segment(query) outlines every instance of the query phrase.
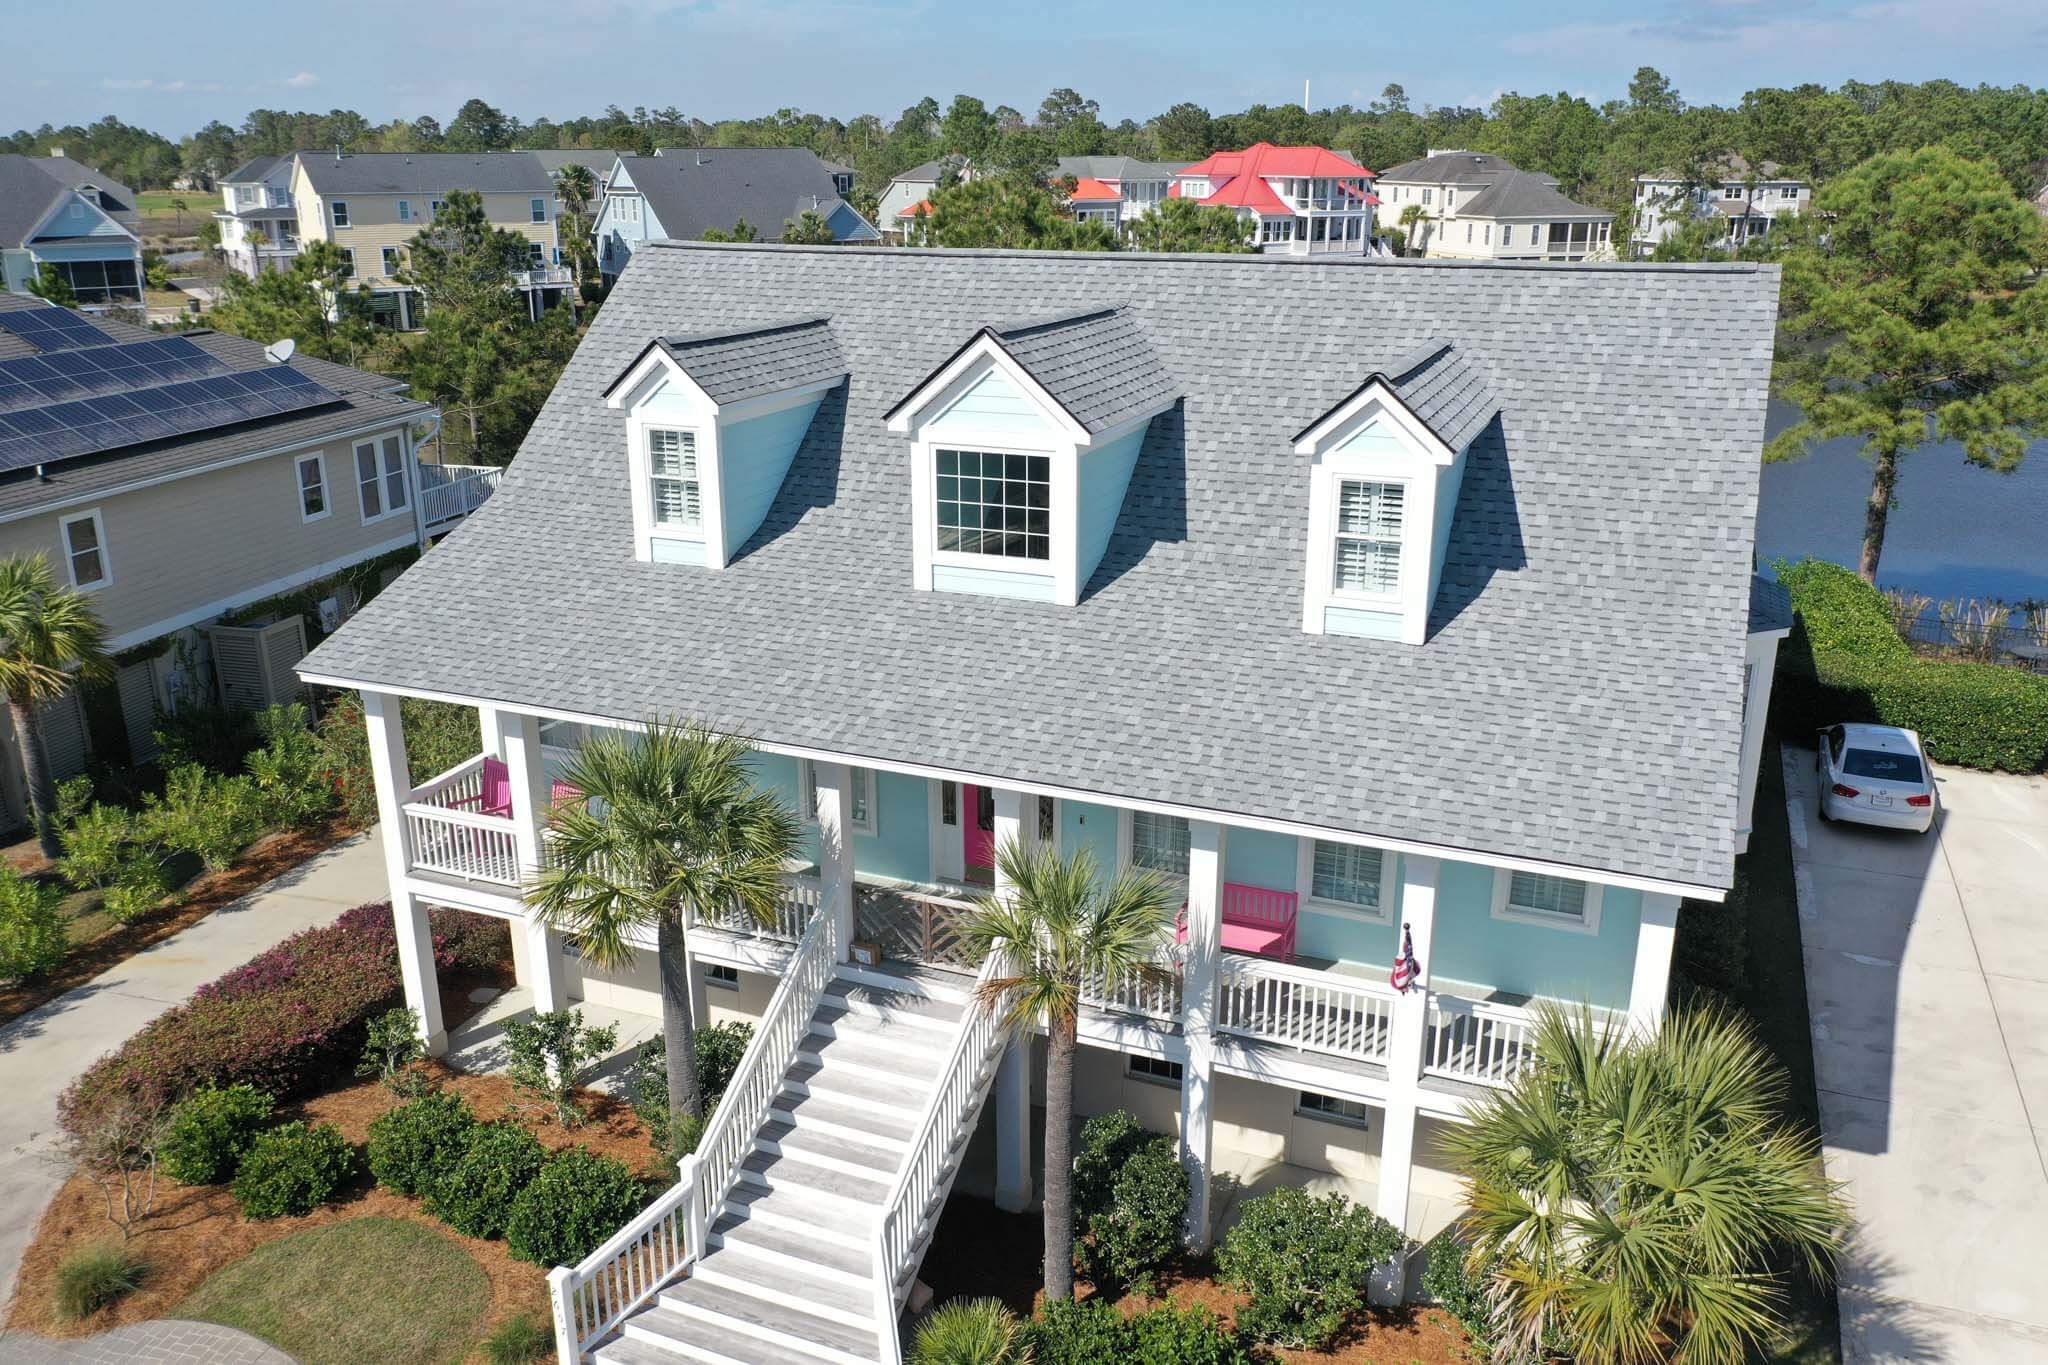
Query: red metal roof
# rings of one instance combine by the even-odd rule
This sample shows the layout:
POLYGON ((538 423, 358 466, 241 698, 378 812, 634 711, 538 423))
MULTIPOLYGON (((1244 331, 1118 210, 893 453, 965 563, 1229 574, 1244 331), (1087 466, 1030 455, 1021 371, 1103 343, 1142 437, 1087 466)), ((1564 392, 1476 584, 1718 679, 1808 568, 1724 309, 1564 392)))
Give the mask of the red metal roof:
POLYGON ((1098 179, 1087 177, 1082 177, 1077 180, 1075 191, 1069 196, 1070 202, 1089 201, 1120 201, 1122 197, 1119 192, 1098 179))
POLYGON ((1348 176, 1373 176, 1374 172, 1364 168, 1348 157, 1326 148, 1314 146, 1282 146, 1261 142, 1239 151, 1222 151, 1181 170, 1180 175, 1208 175, 1214 178, 1239 175, 1317 177, 1348 176))
POLYGON ((911 218, 922 214, 928 216, 933 211, 928 197, 902 210, 896 215, 900 218, 911 218))

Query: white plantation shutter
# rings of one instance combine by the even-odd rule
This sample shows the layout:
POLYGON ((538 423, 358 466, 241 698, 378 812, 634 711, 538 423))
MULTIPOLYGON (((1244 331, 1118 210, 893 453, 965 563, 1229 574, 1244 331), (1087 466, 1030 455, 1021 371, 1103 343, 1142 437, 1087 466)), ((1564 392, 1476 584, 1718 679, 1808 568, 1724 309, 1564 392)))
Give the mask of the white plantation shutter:
POLYGON ((1405 488, 1399 484, 1344 479, 1339 485, 1334 560, 1334 587, 1340 591, 1391 593, 1398 591, 1405 488))
POLYGON ((648 432, 653 515, 656 525, 696 528, 701 522, 701 491, 696 460, 695 433, 691 431, 656 429, 648 432))
POLYGON ((1522 872, 1513 872, 1507 899, 1511 908, 1556 915, 1572 919, 1584 919, 1586 884, 1575 880, 1522 872))

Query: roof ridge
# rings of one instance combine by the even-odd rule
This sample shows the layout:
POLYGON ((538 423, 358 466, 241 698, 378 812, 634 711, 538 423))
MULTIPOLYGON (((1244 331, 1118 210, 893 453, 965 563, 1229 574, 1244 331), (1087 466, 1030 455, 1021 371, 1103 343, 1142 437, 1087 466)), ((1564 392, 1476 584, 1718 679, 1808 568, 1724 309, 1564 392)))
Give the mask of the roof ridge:
POLYGON ((1013 340, 1037 333, 1086 321, 1114 316, 1123 311, 1123 305, 1117 304, 1064 311, 984 324, 984 330, 1003 340, 1013 340))
POLYGON ((673 348, 792 330, 829 323, 830 315, 816 315, 775 320, 685 334, 665 334, 657 338, 666 346, 673 348))
POLYGON ((1246 265, 1267 268, 1317 268, 1411 270, 1481 270, 1564 273, 1583 272, 1642 274, 1753 274, 1782 269, 1778 264, 1749 261, 1682 262, 1539 262, 1441 258, 1389 258, 1341 255, 1298 255, 1277 253, 1070 251, 991 247, 959 248, 855 244, 811 245, 774 242, 728 243, 654 237, 636 245, 636 250, 648 247, 671 249, 736 252, 757 251, 792 253, 885 255, 895 258, 935 257, 964 259, 987 258, 1086 261, 1112 266, 1121 261, 1139 260, 1215 266, 1246 265))

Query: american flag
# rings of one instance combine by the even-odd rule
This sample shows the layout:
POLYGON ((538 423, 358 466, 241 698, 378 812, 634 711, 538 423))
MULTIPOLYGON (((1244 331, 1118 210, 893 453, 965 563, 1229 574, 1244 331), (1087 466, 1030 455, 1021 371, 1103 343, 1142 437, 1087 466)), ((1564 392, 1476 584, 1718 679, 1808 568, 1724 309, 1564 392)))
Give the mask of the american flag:
POLYGON ((1404 994, 1420 975, 1420 964, 1415 956, 1410 925, 1404 922, 1401 947, 1390 973, 1390 983, 1394 989, 1404 994))

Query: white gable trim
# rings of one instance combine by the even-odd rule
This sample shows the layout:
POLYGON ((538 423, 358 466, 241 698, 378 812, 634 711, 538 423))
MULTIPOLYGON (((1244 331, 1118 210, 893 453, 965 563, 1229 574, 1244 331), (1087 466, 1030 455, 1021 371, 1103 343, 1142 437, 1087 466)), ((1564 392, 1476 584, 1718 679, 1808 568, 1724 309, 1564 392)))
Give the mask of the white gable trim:
POLYGON ((646 400, 649 381, 657 377, 674 384, 691 403, 705 405, 716 411, 717 405, 702 388, 659 343, 649 344, 645 354, 605 391, 607 407, 632 409, 646 400))
POLYGON ((1315 455, 1339 443, 1373 416, 1383 415, 1390 419, 1419 451, 1428 455, 1437 465, 1448 466, 1458 455, 1427 426, 1382 378, 1375 376, 1359 388, 1353 395, 1305 430, 1295 442, 1296 454, 1315 455))
POLYGON ((943 414, 932 410, 937 404, 954 402, 966 391, 962 381, 979 375, 980 367, 987 365, 999 369, 1065 438, 1081 448, 1093 444, 1095 438, 986 331, 964 347, 954 358, 900 401, 887 420, 888 431, 903 435, 943 414))

